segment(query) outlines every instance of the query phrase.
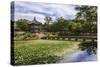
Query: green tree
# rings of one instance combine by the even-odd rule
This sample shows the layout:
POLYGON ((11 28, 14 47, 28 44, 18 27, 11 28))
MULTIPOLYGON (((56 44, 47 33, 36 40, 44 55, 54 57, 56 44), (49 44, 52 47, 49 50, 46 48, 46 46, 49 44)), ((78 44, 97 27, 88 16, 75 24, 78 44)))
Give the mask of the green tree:
POLYGON ((85 32, 92 32, 92 26, 95 24, 97 24, 97 7, 95 6, 78 6, 80 7, 76 7, 76 9, 78 12, 76 15, 76 20, 84 20, 84 25, 86 26, 82 26, 85 28, 83 29, 87 31, 85 32), (86 28, 87 28, 87 29, 86 30, 86 28))
POLYGON ((62 17, 61 17, 56 20, 58 21, 55 21, 54 26, 54 30, 58 32, 66 32, 68 30, 67 27, 67 23, 68 25, 67 21, 68 20, 66 20, 62 17))
POLYGON ((51 31, 51 26, 50 21, 51 23, 52 19, 50 16, 45 16, 44 21, 45 19, 45 23, 44 26, 46 31, 49 32, 51 31))
POLYGON ((76 23, 71 21, 72 22, 68 22, 68 27, 67 27, 69 32, 70 32, 74 33, 76 29, 77 25, 76 23))
POLYGON ((83 28, 82 23, 76 23, 76 27, 74 33, 75 31, 75 35, 80 35, 81 32, 83 32, 83 28))
POLYGON ((46 24, 47 24, 51 23, 49 22, 53 20, 52 19, 50 16, 46 16, 44 19, 46 24))
POLYGON ((28 27, 28 23, 29 21, 25 19, 21 19, 17 21, 16 22, 17 27, 21 29, 23 31, 28 31, 29 30, 28 27))

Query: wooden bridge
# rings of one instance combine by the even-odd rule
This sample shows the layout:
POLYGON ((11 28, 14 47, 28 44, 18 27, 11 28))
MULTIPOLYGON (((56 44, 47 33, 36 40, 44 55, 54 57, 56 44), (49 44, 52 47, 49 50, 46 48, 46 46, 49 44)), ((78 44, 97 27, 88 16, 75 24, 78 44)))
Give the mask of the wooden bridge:
POLYGON ((42 37, 41 39, 52 40, 68 40, 71 41, 69 40, 80 41, 89 41, 87 40, 92 41, 97 41, 97 36, 44 36, 46 37, 42 37))

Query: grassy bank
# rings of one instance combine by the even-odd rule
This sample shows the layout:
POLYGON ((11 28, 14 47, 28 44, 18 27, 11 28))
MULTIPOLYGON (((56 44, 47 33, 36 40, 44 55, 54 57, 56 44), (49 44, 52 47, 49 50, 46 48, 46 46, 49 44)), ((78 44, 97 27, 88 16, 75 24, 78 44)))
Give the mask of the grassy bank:
POLYGON ((14 54, 15 58, 14 62, 15 60, 14 64, 17 65, 24 64, 22 65, 26 64, 24 65, 29 64, 39 64, 52 63, 56 63, 56 61, 58 61, 61 57, 62 56, 66 53, 67 50, 73 47, 74 47, 75 43, 77 45, 78 42, 70 41, 64 41, 50 40, 31 40, 27 41, 14 41, 14 54))

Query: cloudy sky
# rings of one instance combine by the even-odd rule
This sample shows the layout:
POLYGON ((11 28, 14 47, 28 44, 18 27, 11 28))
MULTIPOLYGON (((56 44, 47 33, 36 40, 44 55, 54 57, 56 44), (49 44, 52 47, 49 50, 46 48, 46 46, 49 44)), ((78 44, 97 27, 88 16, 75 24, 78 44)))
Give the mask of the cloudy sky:
POLYGON ((62 17, 66 19, 74 19, 77 12, 76 10, 75 12, 75 9, 76 5, 72 5, 62 4, 57 4, 43 3, 36 3, 30 2, 16 1, 14 5, 11 5, 11 7, 15 7, 11 9, 11 14, 13 15, 14 13, 14 20, 23 19, 33 20, 34 17, 36 17, 38 21, 40 21, 44 22, 44 17, 47 16, 51 16, 53 20, 58 19, 56 18, 62 17))

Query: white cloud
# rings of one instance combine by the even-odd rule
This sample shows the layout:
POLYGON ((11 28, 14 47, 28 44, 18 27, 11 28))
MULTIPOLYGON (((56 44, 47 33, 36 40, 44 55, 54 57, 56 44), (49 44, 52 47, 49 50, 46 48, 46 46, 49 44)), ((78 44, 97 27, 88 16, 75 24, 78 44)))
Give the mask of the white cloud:
MULTIPOLYGON (((31 21, 35 18, 34 17, 36 17, 36 19, 40 22, 44 23, 45 22, 44 17, 45 19, 45 15, 33 13, 34 14, 28 13, 29 14, 21 13, 15 13, 14 17, 16 21, 17 20, 20 18, 23 19, 27 19, 31 21)), ((55 20, 55 18, 56 17, 52 16, 52 20, 55 20)))
POLYGON ((57 18, 62 16, 63 17, 67 19, 73 19, 74 18, 76 13, 78 12, 75 11, 75 7, 77 6, 73 5, 60 4, 56 4, 42 3, 38 3, 28 2, 24 2, 16 1, 15 4, 15 18, 16 20, 22 18, 28 19, 31 20, 35 17, 33 16, 36 16, 37 20, 44 22, 44 17, 46 16, 50 16, 54 19, 53 20, 57 18))

